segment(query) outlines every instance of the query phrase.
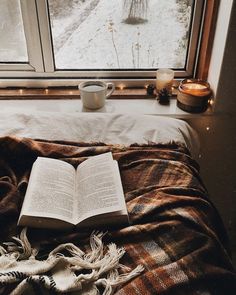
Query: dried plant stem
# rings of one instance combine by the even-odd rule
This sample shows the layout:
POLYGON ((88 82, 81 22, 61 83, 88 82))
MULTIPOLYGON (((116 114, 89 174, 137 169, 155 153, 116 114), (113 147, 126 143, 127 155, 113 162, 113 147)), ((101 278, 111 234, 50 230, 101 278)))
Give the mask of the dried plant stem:
POLYGON ((139 69, 140 59, 140 50, 141 46, 139 40, 140 32, 138 32, 137 37, 138 35, 137 46, 136 44, 137 48, 137 66, 139 69))
POLYGON ((115 43, 114 36, 114 32, 112 29, 111 33, 113 46, 115 50, 116 57, 118 66, 120 69, 120 64, 119 60, 118 51, 115 43))
POLYGON ((132 58, 133 68, 135 68, 135 59, 134 48, 134 44, 132 44, 132 58))

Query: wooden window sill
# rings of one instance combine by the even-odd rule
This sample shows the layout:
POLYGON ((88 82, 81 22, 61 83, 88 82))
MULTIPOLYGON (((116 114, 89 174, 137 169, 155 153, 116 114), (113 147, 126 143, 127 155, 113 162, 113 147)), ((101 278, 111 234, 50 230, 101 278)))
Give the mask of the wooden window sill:
MULTIPOLYGON (((0 89, 0 100, 25 99, 29 100, 40 99, 44 100, 45 99, 79 99, 80 95, 79 91, 76 87, 63 88, 57 87, 59 88, 38 89, 30 88, 21 88, 23 89, 15 88, 8 88, 0 89)), ((131 88, 129 89, 116 89, 113 93, 110 99, 134 99, 155 98, 156 94, 151 95, 147 95, 146 88, 131 88)))

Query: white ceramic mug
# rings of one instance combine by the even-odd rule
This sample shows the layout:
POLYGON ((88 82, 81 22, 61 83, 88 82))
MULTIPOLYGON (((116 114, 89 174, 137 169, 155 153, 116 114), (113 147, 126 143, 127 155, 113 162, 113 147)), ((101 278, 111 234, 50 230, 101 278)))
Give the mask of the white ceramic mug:
POLYGON ((107 98, 112 94, 115 89, 115 85, 112 83, 108 83, 101 81, 86 81, 79 84, 80 96, 81 99, 84 107, 90 109, 98 109, 104 106, 106 98, 107 98), (108 87, 109 89, 111 86, 111 88, 108 92, 108 87))

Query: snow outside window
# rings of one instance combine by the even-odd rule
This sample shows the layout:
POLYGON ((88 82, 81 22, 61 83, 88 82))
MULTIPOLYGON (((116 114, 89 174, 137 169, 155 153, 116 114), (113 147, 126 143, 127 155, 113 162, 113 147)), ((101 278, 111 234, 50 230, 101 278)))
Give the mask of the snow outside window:
POLYGON ((0 32, 1 36, 0 49, 0 79, 4 80, 1 85, 13 86, 24 85, 33 87, 40 86, 77 86, 79 79, 98 78, 112 80, 134 86, 143 86, 145 82, 154 81, 157 68, 174 68, 176 78, 181 78, 194 76, 197 60, 206 0, 0 0, 0 32))
POLYGON ((181 69, 185 68, 187 57, 190 32, 190 25, 194 1, 190 0, 72 0, 48 0, 51 24, 51 27, 56 69, 88 69, 121 70, 130 69, 134 70, 145 69, 149 70, 163 67, 168 68, 181 69))
POLYGON ((25 35, 24 36, 24 31, 22 17, 20 4, 20 0, 0 0, 0 34, 1 38, 0 53, 0 62, 27 62, 28 58, 25 35))

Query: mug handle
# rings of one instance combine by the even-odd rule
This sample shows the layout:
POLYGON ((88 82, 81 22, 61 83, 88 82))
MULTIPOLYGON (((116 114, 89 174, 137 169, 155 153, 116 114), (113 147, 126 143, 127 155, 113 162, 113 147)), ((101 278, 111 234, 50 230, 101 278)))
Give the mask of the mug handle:
POLYGON ((114 84, 110 82, 111 83, 107 83, 107 89, 108 89, 110 85, 112 87, 110 91, 107 93, 106 98, 110 97, 112 93, 113 93, 115 89, 115 85, 114 84))

